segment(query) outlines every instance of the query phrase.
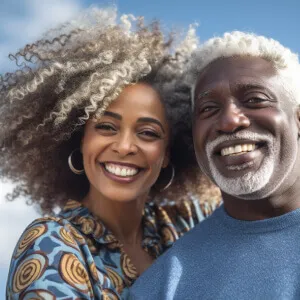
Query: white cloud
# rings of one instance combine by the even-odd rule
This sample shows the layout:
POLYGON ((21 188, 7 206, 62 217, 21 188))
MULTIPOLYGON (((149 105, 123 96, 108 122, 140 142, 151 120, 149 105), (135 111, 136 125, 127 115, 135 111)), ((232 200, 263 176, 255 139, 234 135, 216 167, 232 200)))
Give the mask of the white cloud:
MULTIPOLYGON (((27 43, 32 42, 39 37, 42 33, 50 28, 71 18, 84 8, 80 0, 29 0, 25 1, 13 0, 5 0, 0 2, 0 74, 11 70, 16 67, 7 57, 9 52, 15 52, 27 43)), ((39 216, 32 206, 26 205, 25 200, 19 199, 12 202, 5 201, 5 195, 13 189, 13 184, 0 182, 0 264, 0 300, 3 292, 12 252, 21 234, 29 223, 39 216)))
POLYGON ((48 0, 44 1, 38 0, 29 0, 23 2, 21 7, 22 13, 16 13, 10 14, 9 12, 5 14, 5 9, 10 10, 10 2, 6 1, 1 6, 2 13, 0 19, 0 37, 3 36, 0 40, 0 74, 13 69, 14 66, 7 57, 10 52, 15 53, 16 51, 27 43, 32 42, 41 36, 41 34, 54 26, 68 20, 81 11, 83 7, 80 0, 48 0))
POLYGON ((11 202, 6 200, 5 197, 6 194, 12 191, 13 187, 12 184, 0 182, 0 239, 1 243, 0 250, 0 267, 8 267, 13 250, 20 236, 24 230, 26 226, 30 223, 36 218, 41 216, 35 211, 34 206, 29 206, 21 199, 16 200, 11 202))

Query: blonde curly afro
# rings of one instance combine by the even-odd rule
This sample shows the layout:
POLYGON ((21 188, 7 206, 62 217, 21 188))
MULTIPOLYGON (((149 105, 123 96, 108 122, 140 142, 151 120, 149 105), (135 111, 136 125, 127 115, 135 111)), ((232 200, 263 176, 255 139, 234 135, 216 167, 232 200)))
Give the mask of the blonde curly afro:
MULTIPOLYGON (((89 183, 85 175, 77 176, 68 169, 67 158, 72 151, 80 145, 85 123, 90 117, 99 117, 118 96, 126 85, 142 81, 147 82, 160 91, 172 129, 171 159, 176 168, 176 179, 173 188, 163 195, 153 190, 151 195, 159 200, 170 195, 179 199, 186 196, 190 181, 201 176, 193 156, 183 160, 185 126, 189 121, 189 105, 170 94, 174 85, 189 57, 189 52, 195 48, 197 41, 194 34, 194 28, 190 29, 183 42, 175 49, 172 35, 165 37, 157 22, 145 25, 142 18, 126 15, 119 17, 115 8, 89 10, 73 21, 64 24, 47 32, 42 39, 26 46, 10 57, 15 60, 19 68, 16 72, 6 74, 0 78, 0 176, 11 180, 17 185, 10 199, 22 196, 39 205, 44 213, 51 213, 54 207, 63 205, 70 198, 81 200, 88 191, 89 183), (184 170, 191 167, 191 176, 183 176, 184 170)), ((219 191, 207 181, 205 193, 211 188, 211 197, 219 197, 219 191)), ((194 190, 188 189, 194 194, 199 194, 199 188, 195 185, 194 190)))

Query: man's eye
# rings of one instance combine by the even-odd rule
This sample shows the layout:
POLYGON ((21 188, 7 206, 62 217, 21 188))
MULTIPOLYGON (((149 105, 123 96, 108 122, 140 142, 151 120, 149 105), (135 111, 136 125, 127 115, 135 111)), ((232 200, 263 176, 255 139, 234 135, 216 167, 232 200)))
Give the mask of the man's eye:
POLYGON ((247 100, 248 103, 260 103, 268 100, 262 98, 256 97, 254 97, 247 100))
POLYGON ((200 111, 203 112, 209 112, 213 110, 214 109, 216 108, 212 106, 207 106, 209 107, 205 107, 200 111))
POLYGON ((275 102, 274 99, 267 98, 263 97, 250 97, 246 99, 245 100, 245 105, 248 106, 250 107, 248 108, 264 108, 270 106, 272 102, 275 102))
POLYGON ((215 113, 218 109, 218 107, 213 105, 209 105, 211 106, 206 106, 199 108, 198 113, 204 117, 208 117, 215 113))

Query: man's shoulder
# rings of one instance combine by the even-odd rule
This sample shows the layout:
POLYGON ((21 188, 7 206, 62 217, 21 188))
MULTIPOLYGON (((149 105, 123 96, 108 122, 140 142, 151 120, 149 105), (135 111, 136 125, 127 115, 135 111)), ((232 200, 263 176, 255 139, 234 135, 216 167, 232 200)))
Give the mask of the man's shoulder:
POLYGON ((210 254, 212 250, 211 244, 220 240, 218 229, 219 223, 218 223, 216 211, 212 215, 189 231, 184 236, 174 243, 172 247, 156 260, 150 268, 140 276, 131 289, 131 299, 152 299, 156 298, 161 299, 162 295, 164 296, 172 291, 178 283, 184 269, 190 268, 196 264, 201 264, 201 260, 205 259, 205 253, 210 254), (154 285, 158 288, 153 289, 154 285))

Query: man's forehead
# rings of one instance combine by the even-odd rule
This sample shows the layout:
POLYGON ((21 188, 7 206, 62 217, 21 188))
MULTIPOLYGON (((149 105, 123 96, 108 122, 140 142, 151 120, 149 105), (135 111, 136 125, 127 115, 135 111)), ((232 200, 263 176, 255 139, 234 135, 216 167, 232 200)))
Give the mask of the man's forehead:
POLYGON ((229 80, 230 83, 243 88, 254 86, 262 86, 267 83, 267 81, 277 75, 277 73, 271 62, 269 62, 261 58, 255 57, 233 57, 229 58, 218 59, 210 64, 200 73, 196 82, 195 91, 195 97, 202 97, 206 95, 209 90, 214 88, 218 84, 227 84, 229 80))

